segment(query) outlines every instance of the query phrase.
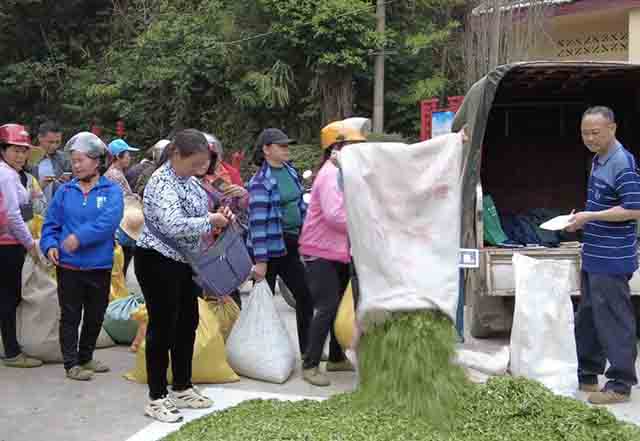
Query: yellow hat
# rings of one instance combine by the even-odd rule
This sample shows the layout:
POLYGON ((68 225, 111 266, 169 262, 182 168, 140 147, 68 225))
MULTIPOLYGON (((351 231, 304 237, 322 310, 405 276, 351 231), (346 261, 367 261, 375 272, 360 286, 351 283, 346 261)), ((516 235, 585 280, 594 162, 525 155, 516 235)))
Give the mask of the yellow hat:
POLYGON ((142 204, 138 198, 132 197, 126 197, 123 217, 120 224, 121 229, 132 239, 137 241, 142 232, 144 225, 144 217, 142 204))
POLYGON ((328 148, 334 144, 340 142, 349 142, 366 141, 367 139, 362 130, 355 125, 348 122, 348 120, 341 121, 337 121, 329 124, 321 130, 321 146, 323 150, 328 148))

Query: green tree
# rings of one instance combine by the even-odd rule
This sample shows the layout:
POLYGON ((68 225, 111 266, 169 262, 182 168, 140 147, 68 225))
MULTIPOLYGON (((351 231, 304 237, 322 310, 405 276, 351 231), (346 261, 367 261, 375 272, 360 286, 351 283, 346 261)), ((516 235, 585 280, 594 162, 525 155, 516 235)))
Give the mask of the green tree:
POLYGON ((271 31, 278 34, 277 44, 294 50, 294 56, 304 59, 313 73, 312 81, 309 85, 310 91, 320 102, 322 124, 352 116, 354 104, 353 78, 355 73, 364 72, 368 68, 370 51, 375 45, 376 40, 373 10, 371 1, 359 0, 327 0, 320 2, 313 0, 260 0, 267 12, 273 16, 271 31))

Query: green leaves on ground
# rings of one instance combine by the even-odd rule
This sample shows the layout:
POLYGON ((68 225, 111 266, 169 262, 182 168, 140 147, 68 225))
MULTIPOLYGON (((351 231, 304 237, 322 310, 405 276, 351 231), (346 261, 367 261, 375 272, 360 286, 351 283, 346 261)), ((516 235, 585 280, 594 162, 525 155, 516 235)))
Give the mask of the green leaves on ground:
POLYGON ((292 402, 266 401, 249 401, 227 410, 215 413, 187 424, 177 432, 166 437, 165 441, 351 441, 391 441, 400 440, 431 441, 637 441, 640 437, 639 427, 617 421, 606 409, 592 407, 571 399, 555 396, 540 384, 524 379, 506 377, 492 379, 485 385, 469 385, 460 397, 460 407, 448 431, 437 430, 424 419, 414 417, 402 410, 378 401, 365 408, 354 405, 355 394, 342 394, 323 402, 310 401, 292 402))

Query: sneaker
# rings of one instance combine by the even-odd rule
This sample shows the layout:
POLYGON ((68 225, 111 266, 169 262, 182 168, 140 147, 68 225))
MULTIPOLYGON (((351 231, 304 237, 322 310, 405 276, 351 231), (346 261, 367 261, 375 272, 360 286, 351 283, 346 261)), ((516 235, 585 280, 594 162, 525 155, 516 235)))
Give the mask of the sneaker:
POLYGON ((327 376, 321 373, 318 367, 314 368, 306 369, 303 370, 303 379, 307 382, 315 386, 322 387, 328 387, 331 383, 327 376))
POLYGON ((158 421, 166 423, 176 423, 183 420, 181 413, 171 399, 167 397, 151 401, 150 401, 145 408, 145 415, 146 415, 158 421))
POLYGON ((347 359, 340 362, 330 362, 332 361, 327 362, 326 369, 329 372, 355 372, 355 368, 351 362, 347 359))
POLYGON ((599 392, 595 392, 589 395, 588 399, 589 403, 597 405, 603 405, 623 403, 630 401, 630 394, 622 394, 609 390, 604 390, 599 392))
POLYGON ((43 362, 40 360, 26 356, 26 355, 22 353, 12 358, 7 358, 3 360, 3 364, 7 367, 20 368, 33 368, 42 366, 43 362))
POLYGON ((66 371, 67 378, 78 381, 88 381, 92 379, 93 375, 91 371, 84 369, 80 366, 75 366, 66 371))
POLYGON ((105 373, 110 371, 110 368, 105 364, 99 361, 95 360, 92 360, 88 362, 80 365, 82 369, 90 371, 96 373, 105 373))
POLYGON ((179 392, 171 391, 170 396, 176 407, 180 409, 184 408, 199 409, 209 408, 213 406, 213 401, 203 394, 194 385, 188 389, 179 392))
POLYGON ((582 383, 578 386, 580 391, 589 393, 600 392, 600 388, 598 384, 590 384, 582 383))

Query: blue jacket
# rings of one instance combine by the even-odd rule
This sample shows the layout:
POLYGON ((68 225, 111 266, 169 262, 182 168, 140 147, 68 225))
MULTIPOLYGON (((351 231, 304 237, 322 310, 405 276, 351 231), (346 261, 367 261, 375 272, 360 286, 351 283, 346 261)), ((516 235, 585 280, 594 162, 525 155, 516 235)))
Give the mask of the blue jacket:
MULTIPOLYGON (((257 262, 266 262, 272 258, 284 256, 287 252, 283 236, 281 200, 276 180, 271 174, 271 170, 266 160, 263 165, 250 181, 248 186, 249 194, 249 228, 247 240, 247 246, 257 262)), ((302 194, 305 192, 297 172, 291 165, 285 163, 285 167, 294 179, 302 194)), ((301 197, 298 204, 303 222, 306 214, 307 206, 301 197)))
POLYGON ((58 248, 60 265, 83 270, 102 269, 111 269, 113 265, 115 234, 123 215, 123 193, 119 186, 105 177, 101 177, 95 187, 85 196, 76 179, 64 184, 55 194, 49 206, 43 227, 40 247, 45 256, 51 248, 58 248), (78 249, 72 255, 63 249, 62 243, 70 234, 75 234, 80 244, 78 249))

